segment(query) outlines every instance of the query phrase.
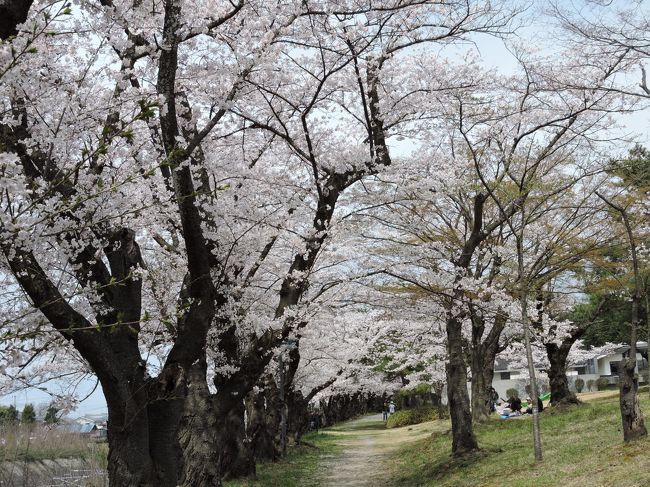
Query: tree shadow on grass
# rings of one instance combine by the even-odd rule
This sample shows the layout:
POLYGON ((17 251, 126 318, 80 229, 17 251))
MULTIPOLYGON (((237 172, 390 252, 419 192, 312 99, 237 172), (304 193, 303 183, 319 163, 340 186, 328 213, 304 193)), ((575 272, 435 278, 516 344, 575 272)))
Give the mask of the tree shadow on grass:
POLYGON ((348 423, 345 423, 338 425, 327 428, 331 431, 350 432, 362 430, 385 430, 386 428, 385 423, 381 420, 374 420, 370 421, 356 421, 348 423))
POLYGON ((452 456, 444 458, 436 462, 427 463, 415 469, 411 470, 411 475, 400 476, 396 485, 423 485, 422 482, 439 481, 459 471, 466 470, 494 454, 503 452, 500 448, 484 448, 476 451, 469 452, 460 456, 452 456))

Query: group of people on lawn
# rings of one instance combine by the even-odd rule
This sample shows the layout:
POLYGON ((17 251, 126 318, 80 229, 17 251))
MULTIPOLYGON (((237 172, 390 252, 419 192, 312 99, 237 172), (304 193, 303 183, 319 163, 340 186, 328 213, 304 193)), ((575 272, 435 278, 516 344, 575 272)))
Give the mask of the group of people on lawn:
MULTIPOLYGON (((522 401, 517 395, 511 395, 507 400, 501 399, 497 391, 492 386, 489 393, 488 401, 491 413, 498 412, 501 418, 505 419, 533 413, 533 403, 530 397, 526 397, 526 407, 525 410, 522 401)), ((396 408, 394 402, 390 400, 390 403, 384 401, 383 408, 383 420, 386 421, 391 415, 395 413, 396 408)), ((542 412, 544 408, 542 399, 538 397, 537 402, 538 412, 542 412)))
MULTIPOLYGON (((490 412, 498 412, 503 419, 520 416, 524 414, 533 414, 533 403, 530 397, 526 397, 526 409, 524 410, 522 400, 515 395, 510 396, 508 400, 500 399, 499 395, 493 386, 490 390, 488 399, 490 407, 490 412), (504 406, 499 410, 497 406, 501 406, 502 404, 504 406)), ((538 412, 542 412, 544 408, 543 401, 538 396, 537 401, 537 406, 538 412)))

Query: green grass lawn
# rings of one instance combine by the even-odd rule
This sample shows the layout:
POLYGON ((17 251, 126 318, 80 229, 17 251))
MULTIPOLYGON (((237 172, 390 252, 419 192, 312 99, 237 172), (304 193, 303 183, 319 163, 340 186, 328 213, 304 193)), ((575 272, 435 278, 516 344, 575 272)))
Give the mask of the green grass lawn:
MULTIPOLYGON (((623 445, 618 396, 593 400, 563 413, 547 409, 542 413, 541 420, 544 460, 535 465, 532 449, 532 422, 529 418, 513 420, 495 419, 474 428, 483 452, 461 460, 452 460, 449 454, 451 447, 450 435, 439 435, 407 445, 388 461, 392 479, 387 481, 386 486, 424 487, 429 486, 482 486, 534 487, 551 486, 650 486, 650 442, 646 439, 627 445, 623 445)), ((650 402, 647 391, 641 394, 641 407, 650 418, 650 402)))
POLYGON ((302 446, 289 452, 286 459, 276 463, 261 463, 257 465, 257 475, 255 479, 240 479, 233 481, 225 482, 225 487, 256 487, 267 486, 290 487, 315 487, 320 486, 324 468, 324 461, 337 455, 343 447, 338 442, 338 436, 334 427, 326 432, 310 433, 304 436, 303 440, 313 446, 302 446))

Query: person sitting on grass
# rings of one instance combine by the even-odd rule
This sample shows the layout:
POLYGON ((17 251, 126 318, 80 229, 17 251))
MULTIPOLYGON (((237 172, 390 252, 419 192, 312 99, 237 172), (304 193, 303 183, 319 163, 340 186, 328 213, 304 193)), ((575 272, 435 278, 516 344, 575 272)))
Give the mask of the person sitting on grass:
POLYGON ((513 396, 509 398, 508 405, 512 412, 516 412, 521 413, 522 403, 521 399, 519 397, 513 396))
MULTIPOLYGON (((532 414, 533 412, 532 406, 532 402, 531 398, 527 398, 527 401, 528 405, 525 414, 532 414)), ((542 400, 538 396, 537 400, 538 408, 538 412, 542 412, 544 408, 542 400)))
POLYGON ((522 405, 521 399, 515 396, 511 396, 506 402, 506 407, 504 407, 501 413, 501 417, 504 418, 521 415, 521 411, 522 405))

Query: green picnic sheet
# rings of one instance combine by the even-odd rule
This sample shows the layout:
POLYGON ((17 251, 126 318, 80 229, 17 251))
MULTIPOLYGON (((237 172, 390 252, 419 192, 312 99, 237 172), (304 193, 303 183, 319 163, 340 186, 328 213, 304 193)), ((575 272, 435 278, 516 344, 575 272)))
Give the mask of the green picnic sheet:
MULTIPOLYGON (((544 402, 545 402, 549 401, 551 396, 550 392, 549 392, 540 396, 540 399, 544 402)), ((522 403, 522 407, 524 407, 524 408, 528 406, 528 402, 527 401, 523 401, 522 403)))

